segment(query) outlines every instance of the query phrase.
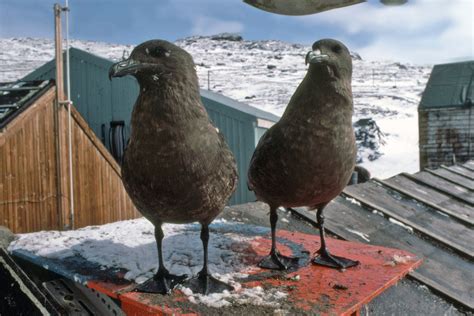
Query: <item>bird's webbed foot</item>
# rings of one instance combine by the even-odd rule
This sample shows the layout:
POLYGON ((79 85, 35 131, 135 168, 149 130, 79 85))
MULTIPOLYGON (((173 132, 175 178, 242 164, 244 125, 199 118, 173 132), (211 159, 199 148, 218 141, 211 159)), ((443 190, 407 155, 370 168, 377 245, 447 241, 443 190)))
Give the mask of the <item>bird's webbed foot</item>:
POLYGON ((173 289, 179 284, 187 279, 187 275, 175 275, 171 274, 166 270, 162 270, 157 272, 155 276, 151 278, 142 284, 138 285, 134 290, 140 292, 153 293, 166 294, 170 294, 173 289))
POLYGON ((277 270, 288 270, 293 269, 298 267, 298 262, 299 258, 295 257, 291 257, 285 256, 279 253, 278 250, 272 250, 269 255, 265 257, 259 262, 258 266, 262 268, 277 270))
POLYGON ((231 291, 235 289, 232 286, 221 281, 215 278, 207 272, 201 270, 198 275, 190 279, 182 285, 191 289, 195 293, 199 293, 205 295, 216 293, 221 293, 225 291, 231 291))
POLYGON ((356 261, 342 257, 332 255, 325 249, 320 249, 317 256, 312 260, 313 264, 339 269, 345 269, 359 264, 359 261, 356 261))

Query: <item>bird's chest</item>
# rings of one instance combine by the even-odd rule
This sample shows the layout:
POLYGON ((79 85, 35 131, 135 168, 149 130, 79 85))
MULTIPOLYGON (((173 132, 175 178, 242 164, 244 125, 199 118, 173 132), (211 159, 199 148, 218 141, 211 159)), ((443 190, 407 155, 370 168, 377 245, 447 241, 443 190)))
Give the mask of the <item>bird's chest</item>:
POLYGON ((125 172, 128 173, 128 177, 134 177, 151 184, 159 184, 162 182, 169 182, 176 181, 176 178, 183 179, 190 179, 190 181, 197 181, 196 176, 197 166, 202 164, 202 154, 199 150, 198 145, 199 141, 192 133, 182 129, 166 127, 167 126, 160 127, 155 124, 152 129, 145 130, 137 133, 132 137, 125 153, 124 164, 125 172))
POLYGON ((282 158, 282 162, 286 162, 283 168, 287 177, 282 181, 288 182, 289 186, 293 188, 295 196, 310 200, 333 195, 341 189, 346 184, 354 166, 356 153, 355 140, 350 118, 345 118, 328 113, 328 115, 309 117, 298 125, 288 128, 286 138, 292 141, 285 142, 288 147, 285 151, 290 154, 282 158))
POLYGON ((122 178, 128 193, 143 212, 152 209, 185 210, 193 210, 199 208, 203 200, 202 194, 206 191, 206 179, 208 171, 203 161, 202 153, 196 150, 196 145, 192 141, 192 135, 186 134, 186 130, 179 130, 175 128, 165 128, 161 129, 156 126, 152 133, 145 131, 134 134, 125 152, 122 170, 122 178))
POLYGON ((287 140, 288 150, 292 152, 295 160, 302 164, 317 167, 321 165, 326 165, 331 161, 337 163, 352 155, 355 147, 355 140, 350 117, 343 117, 337 113, 330 112, 324 115, 309 115, 305 118, 295 123, 285 127, 282 132, 287 140))

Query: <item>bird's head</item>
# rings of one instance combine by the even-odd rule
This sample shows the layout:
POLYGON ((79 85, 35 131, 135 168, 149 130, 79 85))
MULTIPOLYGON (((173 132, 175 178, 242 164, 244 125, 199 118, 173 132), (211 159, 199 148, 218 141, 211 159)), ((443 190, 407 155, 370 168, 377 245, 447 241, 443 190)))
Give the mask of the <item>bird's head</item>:
POLYGON ((311 51, 307 53, 305 63, 310 65, 309 68, 309 72, 310 72, 318 77, 326 78, 332 80, 339 80, 341 79, 350 81, 352 76, 352 60, 349 51, 345 45, 339 41, 331 39, 323 39, 313 43, 311 51))
POLYGON ((109 80, 113 77, 120 77, 130 75, 136 77, 140 84, 146 83, 149 84, 156 84, 173 79, 179 80, 179 77, 184 76, 191 71, 195 74, 194 62, 190 54, 176 45, 164 40, 150 40, 135 47, 128 59, 123 60, 112 65, 109 70, 109 80))

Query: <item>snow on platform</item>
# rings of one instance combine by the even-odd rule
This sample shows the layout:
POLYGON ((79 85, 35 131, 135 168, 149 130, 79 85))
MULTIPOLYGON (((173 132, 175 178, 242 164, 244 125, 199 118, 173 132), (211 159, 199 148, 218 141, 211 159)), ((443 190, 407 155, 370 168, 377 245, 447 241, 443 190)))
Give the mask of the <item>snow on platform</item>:
MULTIPOLYGON (((329 249, 335 254, 361 261, 359 266, 343 271, 312 265, 310 259, 319 247, 319 237, 280 230, 277 234, 280 250, 283 254, 299 256, 302 267, 289 273, 259 269, 255 264, 270 250, 269 228, 218 220, 211 225, 211 237, 209 247, 209 267, 214 276, 233 285, 236 291, 205 296, 192 293, 187 287, 176 290, 169 296, 133 292, 136 283, 141 283, 153 275, 157 267, 157 253, 152 224, 143 218, 98 226, 92 226, 73 231, 48 231, 18 235, 18 239, 10 245, 9 250, 17 256, 102 292, 121 301, 123 309, 129 314, 144 314, 192 312, 206 314, 227 309, 233 313, 278 312, 285 313, 352 314, 421 263, 420 259, 404 251, 332 239, 328 240, 329 249)), ((164 228, 165 236, 163 243, 165 264, 171 273, 194 275, 202 268, 202 248, 200 238, 200 224, 177 225, 165 224, 164 228)))

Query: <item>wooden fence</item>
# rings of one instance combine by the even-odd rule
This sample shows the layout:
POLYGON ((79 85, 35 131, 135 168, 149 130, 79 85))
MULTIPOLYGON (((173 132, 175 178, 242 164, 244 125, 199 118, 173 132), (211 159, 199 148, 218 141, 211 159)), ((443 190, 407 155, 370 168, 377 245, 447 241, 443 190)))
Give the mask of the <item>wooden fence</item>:
POLYGON ((120 167, 74 107, 71 107, 73 184, 74 204, 74 216, 72 216, 70 205, 68 139, 68 113, 64 106, 57 106, 55 100, 55 88, 52 87, 0 131, 0 225, 6 226, 16 233, 29 232, 41 230, 78 228, 90 225, 98 225, 115 221, 133 218, 140 216, 124 189, 120 175, 120 167))

